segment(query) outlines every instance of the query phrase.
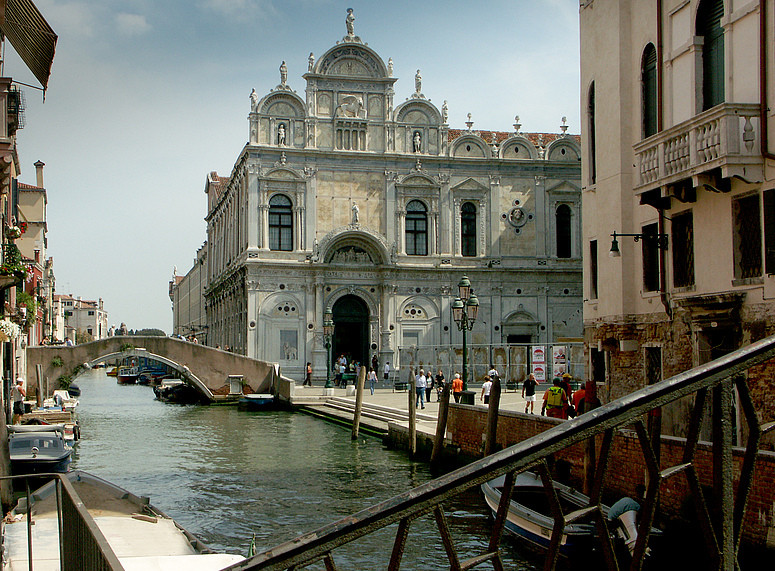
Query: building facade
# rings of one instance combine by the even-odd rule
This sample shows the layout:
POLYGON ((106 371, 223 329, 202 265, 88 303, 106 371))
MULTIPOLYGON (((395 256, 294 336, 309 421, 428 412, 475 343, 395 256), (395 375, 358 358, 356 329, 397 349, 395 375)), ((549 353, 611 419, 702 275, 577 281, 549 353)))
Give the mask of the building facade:
POLYGON ((104 309, 103 300, 84 300, 80 297, 74 297, 70 295, 62 295, 54 294, 55 314, 61 312, 64 318, 64 331, 57 331, 55 335, 57 340, 69 339, 75 342, 81 334, 89 340, 98 340, 108 337, 108 315, 104 309))
POLYGON ((322 317, 330 306, 335 324, 331 350, 335 357, 343 353, 362 363, 374 355, 395 367, 399 346, 460 344, 461 338, 450 312, 460 278, 467 274, 482 306, 468 341, 475 343, 551 343, 560 340, 580 340, 582 333, 580 158, 579 138, 565 133, 523 134, 517 119, 512 132, 478 131, 469 117, 466 130, 450 129, 446 101, 440 109, 423 95, 421 71, 414 76, 414 92, 406 101, 394 106, 394 68, 354 34, 351 20, 345 37, 317 59, 311 54, 306 66, 304 98, 290 88, 285 61, 280 67, 280 83, 266 95, 250 94, 249 138, 229 177, 207 176, 207 283, 204 290, 208 343, 279 363, 287 375, 301 375, 305 362, 311 362, 318 378, 325 376, 326 354, 322 317))
MULTIPOLYGON (((581 3, 582 108, 586 116, 582 129, 584 152, 582 162, 584 229, 584 325, 592 376, 601 384, 600 396, 612 399, 705 362, 775 332, 775 169, 775 145, 768 136, 773 125, 773 40, 772 3, 731 0, 679 0, 603 2, 592 0, 581 3)), ((752 373, 751 384, 758 409, 769 419, 775 413, 768 382, 752 373)), ((676 406, 664 419, 663 427, 680 433, 685 427, 685 411, 676 406)))
POLYGON ((169 284, 169 293, 173 311, 173 335, 181 336, 189 339, 194 338, 200 343, 207 344, 207 334, 209 327, 207 326, 203 290, 207 282, 207 243, 198 250, 192 267, 186 275, 178 277, 176 268, 169 284))

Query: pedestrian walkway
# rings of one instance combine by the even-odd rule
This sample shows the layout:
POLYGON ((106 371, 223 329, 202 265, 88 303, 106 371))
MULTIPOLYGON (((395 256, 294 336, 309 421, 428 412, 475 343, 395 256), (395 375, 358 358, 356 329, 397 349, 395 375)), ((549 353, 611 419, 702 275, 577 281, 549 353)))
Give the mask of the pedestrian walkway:
MULTIPOLYGON (((387 432, 387 422, 393 422, 408 427, 409 391, 396 391, 391 387, 378 386, 373 395, 368 388, 364 388, 361 425, 379 432, 387 432)), ((334 397, 326 396, 323 386, 307 387, 297 383, 294 395, 291 399, 291 406, 300 407, 338 418, 351 424, 356 400, 352 393, 353 387, 349 386, 350 394, 346 388, 334 388, 334 397)), ((417 407, 417 431, 431 436, 435 434, 439 405, 435 391, 433 389, 430 402, 426 403, 425 409, 417 407)), ((521 388, 516 391, 502 390, 499 410, 525 412, 525 401, 521 396, 521 388)), ((543 393, 551 385, 546 384, 537 386, 534 414, 540 414, 543 393)), ((475 393, 475 405, 485 407, 481 398, 481 384, 469 385, 469 389, 475 393)))

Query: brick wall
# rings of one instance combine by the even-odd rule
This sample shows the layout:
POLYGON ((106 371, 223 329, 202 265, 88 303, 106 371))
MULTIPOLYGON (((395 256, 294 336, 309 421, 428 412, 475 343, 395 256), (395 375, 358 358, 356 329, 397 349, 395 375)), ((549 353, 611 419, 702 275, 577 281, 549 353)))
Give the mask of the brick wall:
MULTIPOLYGON (((754 545, 775 548, 775 453, 762 451, 758 454, 756 469, 743 530, 745 541, 754 545)), ((644 483, 645 466, 642 449, 633 431, 620 429, 615 436, 607 477, 605 502, 633 492, 637 484, 644 483)), ((463 406, 450 403, 447 437, 464 455, 480 458, 483 448, 483 436, 486 432, 487 409, 483 406, 463 406)), ((540 416, 510 411, 500 411, 497 435, 498 448, 506 447, 536 435, 563 421, 540 416)), ((689 492, 685 475, 677 475, 663 482, 660 489, 660 514, 670 518, 685 517, 689 492)), ((572 478, 579 487, 582 481, 585 444, 576 444, 553 456, 555 461, 561 459, 570 463, 572 478)), ((661 468, 681 464, 685 440, 681 438, 663 436, 661 446, 661 468)), ((695 459, 695 466, 703 486, 712 486, 712 450, 709 444, 699 443, 695 459)), ((734 449, 735 481, 736 486, 743 457, 743 449, 734 449)), ((596 447, 599 451, 602 435, 596 439, 596 447)), ((692 522, 697 520, 693 512, 689 514, 692 522)))

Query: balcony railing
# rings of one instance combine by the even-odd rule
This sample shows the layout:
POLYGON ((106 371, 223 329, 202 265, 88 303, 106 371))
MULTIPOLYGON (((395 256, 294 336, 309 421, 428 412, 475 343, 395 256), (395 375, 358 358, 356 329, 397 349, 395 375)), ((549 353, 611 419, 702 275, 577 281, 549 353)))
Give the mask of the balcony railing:
POLYGON ((639 142, 633 146, 639 171, 635 183, 635 193, 644 192, 719 168, 723 178, 737 176, 749 182, 760 182, 763 177, 763 162, 760 152, 759 120, 760 106, 756 104, 723 103, 690 119, 639 142))

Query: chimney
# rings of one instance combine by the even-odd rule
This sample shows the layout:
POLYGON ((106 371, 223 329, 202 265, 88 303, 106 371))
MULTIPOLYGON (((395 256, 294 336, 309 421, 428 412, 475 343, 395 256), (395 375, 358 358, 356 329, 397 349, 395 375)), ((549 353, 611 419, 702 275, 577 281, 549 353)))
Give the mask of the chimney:
POLYGON ((34 163, 34 165, 36 168, 36 185, 40 188, 44 188, 43 173, 43 168, 46 164, 39 160, 34 163))

